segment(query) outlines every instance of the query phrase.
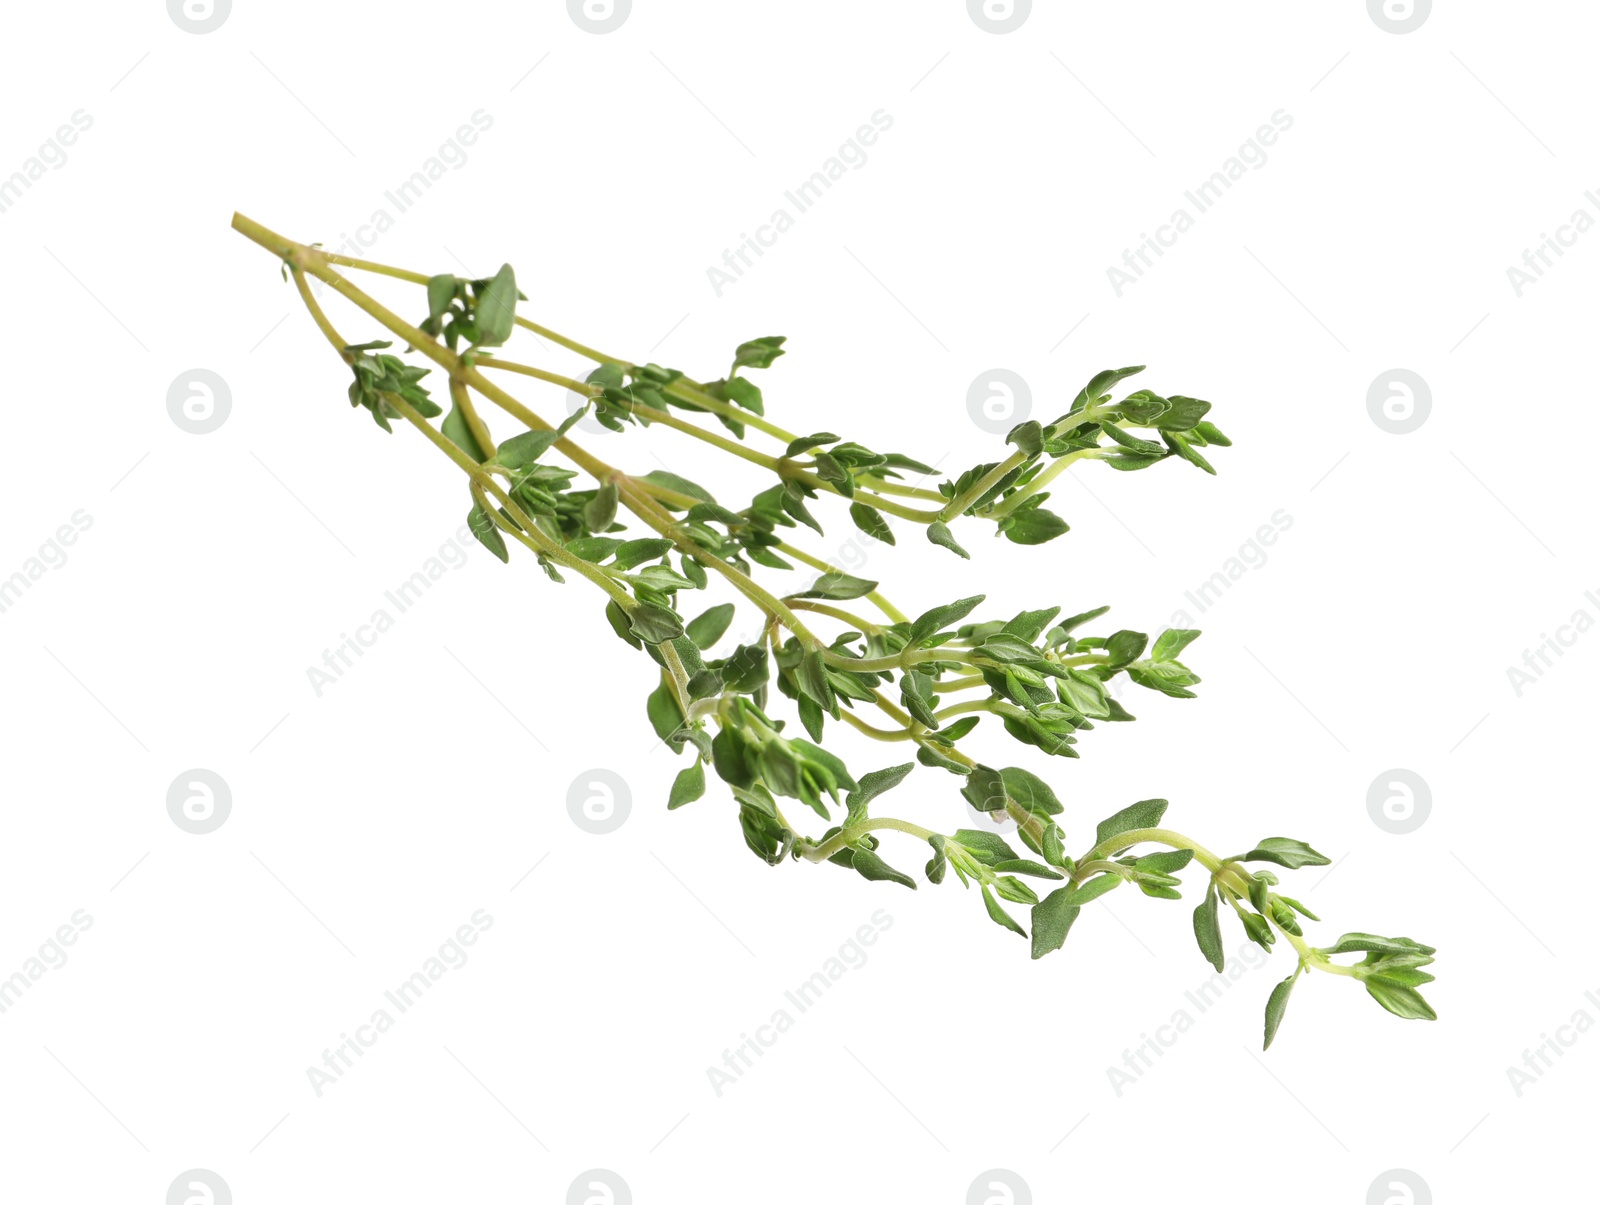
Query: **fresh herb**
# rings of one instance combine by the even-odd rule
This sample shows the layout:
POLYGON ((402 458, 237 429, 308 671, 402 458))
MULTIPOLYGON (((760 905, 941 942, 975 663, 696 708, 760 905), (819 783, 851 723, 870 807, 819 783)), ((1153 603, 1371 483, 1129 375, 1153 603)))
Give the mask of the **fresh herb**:
POLYGON ((1136 472, 1173 458, 1214 473, 1199 448, 1230 446, 1204 400, 1143 390, 1113 396, 1136 366, 1096 374, 1054 422, 1022 422, 1005 439, 1009 453, 926 488, 931 469, 904 453, 875 451, 828 431, 796 435, 767 419, 763 390, 745 374, 786 354, 782 336, 741 343, 724 378, 704 383, 655 364, 634 364, 585 347, 515 313, 521 295, 509 265, 485 281, 423 274, 347 258, 290 241, 237 214, 233 227, 280 257, 317 325, 355 375, 349 398, 387 429, 395 418, 415 428, 467 474, 471 531, 501 561, 520 543, 555 582, 581 576, 602 591, 609 628, 655 666, 645 711, 658 737, 687 759, 664 804, 676 810, 706 795, 706 765, 730 788, 746 847, 765 862, 835 865, 874 881, 916 888, 917 880, 880 853, 879 834, 907 835, 932 850, 923 877, 975 886, 990 919, 1030 941, 1035 959, 1062 947, 1083 908, 1124 885, 1156 899, 1175 900, 1191 861, 1206 872, 1192 927, 1202 955, 1219 973, 1225 966, 1221 914, 1230 911, 1250 938, 1268 950, 1281 938, 1298 956, 1293 973, 1272 991, 1266 1010, 1265 1045, 1274 1041, 1301 973, 1318 970, 1357 980, 1384 1009, 1406 1019, 1435 1017, 1421 994, 1434 949, 1411 940, 1349 932, 1330 946, 1312 947, 1299 922, 1317 919, 1296 899, 1277 893, 1275 872, 1329 864, 1303 840, 1269 836, 1237 855, 1221 857, 1163 823, 1166 800, 1137 801, 1100 822, 1088 850, 1070 857, 1061 800, 1032 770, 979 764, 961 743, 985 719, 1048 756, 1076 757, 1079 737, 1099 723, 1134 719, 1107 687, 1118 675, 1167 698, 1190 699, 1200 679, 1181 659, 1199 631, 1081 633, 1106 607, 1062 618, 1059 606, 979 619, 982 594, 903 613, 874 582, 846 573, 791 542, 800 526, 822 533, 818 512, 837 505, 868 538, 894 544, 898 523, 924 526, 930 542, 968 559, 950 524, 969 518, 1024 546, 1056 541, 1069 527, 1045 506, 1048 485, 1075 463, 1092 460, 1136 472), (664 471, 631 476, 586 451, 568 433, 586 412, 610 430, 665 425, 766 470, 772 483, 745 502, 664 471), (1015 822, 1018 851, 991 828, 938 832, 880 811, 880 801, 920 764, 978 811, 1015 822), (449 413, 420 384, 428 370, 338 335, 305 279, 324 280, 445 373, 449 413), (521 327, 588 357, 597 365, 584 382, 492 354, 521 327), (588 405, 556 427, 502 389, 488 373, 521 374, 578 393, 588 405), (423 287, 426 315, 415 326, 348 282, 335 268, 354 267, 423 287), (915 759, 855 776, 833 749, 842 724, 880 742, 904 744, 915 759), (718 579, 760 616, 760 636, 728 648, 734 603, 695 608, 688 599, 718 579), (810 582, 776 592, 758 580, 756 569, 793 572, 796 563, 818 572, 810 582), (517 432, 497 444, 478 408, 483 399, 511 417, 517 432), (791 703, 804 738, 773 713, 781 697, 791 703), (790 818, 798 804, 817 814, 811 825, 790 818), (752 430, 772 443, 765 452, 745 442, 752 430))

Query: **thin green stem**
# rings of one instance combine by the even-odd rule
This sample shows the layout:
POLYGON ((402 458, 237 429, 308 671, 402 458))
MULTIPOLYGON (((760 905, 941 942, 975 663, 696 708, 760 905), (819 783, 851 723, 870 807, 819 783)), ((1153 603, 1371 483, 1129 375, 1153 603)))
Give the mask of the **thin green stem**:
POLYGON ((871 474, 864 474, 858 479, 861 485, 880 493, 906 497, 943 504, 946 500, 945 496, 933 490, 908 486, 888 481, 871 474))
POLYGON ((937 835, 934 831, 907 821, 892 818, 871 819, 857 825, 844 828, 832 837, 820 844, 811 844, 801 852, 805 859, 812 862, 823 862, 847 846, 852 845, 869 832, 886 830, 905 833, 926 841, 937 835))
POLYGON ((344 256, 314 248, 319 251, 327 262, 418 284, 426 285, 430 279, 427 275, 392 266, 344 256))
POLYGON ((495 454, 497 447, 488 429, 472 403, 468 389, 462 381, 452 377, 449 383, 452 399, 460 411, 468 427, 486 458, 492 458, 495 454))
POLYGON ((1027 458, 1021 451, 1013 453, 940 509, 933 517, 935 521, 946 522, 962 514, 1007 474, 1024 463, 1027 458))
POLYGON ((847 709, 841 709, 841 718, 860 733, 880 742, 898 742, 915 739, 913 733, 907 730, 891 730, 878 728, 868 724, 847 709))
POLYGON ((883 631, 883 627, 851 612, 816 600, 792 597, 787 597, 783 600, 794 610, 808 611, 826 615, 852 625, 866 632, 879 633, 883 631))
POLYGON ((1100 459, 1108 449, 1097 448, 1081 450, 1067 454, 1057 459, 1034 478, 1003 501, 993 505, 982 512, 985 517, 1000 519, 1014 511, 1023 501, 1039 492, 1074 463, 1086 459, 1100 459))
MULTIPOLYGON (((786 542, 781 541, 774 545, 775 549, 821 572, 844 575, 844 572, 826 561, 816 557, 786 542)), ((875 589, 864 596, 876 606, 894 623, 902 623, 909 622, 908 617, 896 607, 879 591, 875 589)))
POLYGON ((984 699, 970 701, 950 706, 939 710, 934 713, 936 719, 942 721, 962 715, 979 712, 993 712, 992 700, 984 699))
POLYGON ((953 653, 938 649, 917 650, 908 648, 895 655, 875 658, 856 658, 824 650, 823 657, 829 664, 860 672, 870 672, 904 670, 911 665, 935 661, 953 661, 971 664, 975 663, 971 656, 961 653, 953 653))
POLYGON ((624 478, 619 483, 619 495, 625 506, 661 535, 673 541, 680 551, 695 558, 701 564, 725 577, 735 588, 794 633, 809 648, 820 648, 822 643, 784 602, 766 590, 749 577, 694 543, 683 531, 675 519, 646 494, 638 490, 633 478, 624 478))

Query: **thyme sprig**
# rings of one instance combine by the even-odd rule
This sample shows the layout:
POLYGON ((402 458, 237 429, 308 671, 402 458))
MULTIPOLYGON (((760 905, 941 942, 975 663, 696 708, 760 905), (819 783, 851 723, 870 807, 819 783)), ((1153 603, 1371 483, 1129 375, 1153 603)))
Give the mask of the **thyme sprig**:
POLYGON ((929 541, 968 559, 950 525, 969 518, 1022 545, 1046 544, 1069 531, 1066 521, 1046 507, 1049 485, 1072 465, 1093 460, 1130 473, 1177 459, 1214 474, 1201 449, 1231 446, 1202 399, 1144 389, 1113 396, 1142 366, 1095 374, 1057 420, 1020 422, 1005 438, 1009 453, 926 488, 934 470, 904 452, 878 452, 828 431, 797 435, 772 422, 751 371, 769 369, 788 349, 779 335, 740 343, 724 376, 710 381, 604 354, 523 317, 513 268, 480 280, 412 272, 295 243, 236 213, 233 227, 280 258, 315 323, 354 375, 348 399, 389 431, 396 419, 416 429, 468 476, 470 530, 501 561, 510 561, 509 540, 527 548, 554 582, 581 575, 601 590, 611 631, 657 667, 645 712, 658 737, 687 758, 665 803, 674 810, 705 796, 707 766, 730 790, 746 846, 766 863, 824 863, 916 889, 917 879, 884 858, 878 834, 907 835, 927 846, 923 878, 975 886, 992 921, 1030 940, 1034 959, 1061 948, 1084 906, 1126 885, 1159 900, 1181 899, 1179 872, 1197 863, 1206 874, 1192 929, 1204 958, 1223 971, 1222 910, 1233 913, 1250 939, 1270 951, 1280 939, 1296 953, 1295 970, 1269 995, 1263 1044, 1272 1044, 1299 976, 1313 970, 1358 980, 1384 1009, 1404 1018, 1435 1018, 1420 992, 1435 950, 1408 938, 1348 932, 1329 946, 1310 946, 1300 922, 1318 919, 1300 902, 1277 891, 1277 873, 1330 862, 1303 841, 1273 836, 1226 858, 1162 824, 1166 800, 1141 800, 1100 821, 1089 849, 1070 857, 1061 801, 1046 782, 1025 767, 989 767, 965 753, 961 741, 988 718, 1018 742, 1053 757, 1077 757, 1078 737, 1099 723, 1134 720, 1108 686, 1119 676, 1166 698, 1189 699, 1200 679, 1181 659, 1200 631, 1091 633, 1105 606, 1064 617, 1059 606, 979 619, 983 594, 903 613, 875 582, 844 572, 792 543, 799 527, 825 532, 813 506, 839 504, 868 538, 895 544, 889 517, 924 526, 929 541), (770 473, 771 483, 741 505, 666 470, 627 474, 574 442, 571 429, 587 414, 614 432, 665 425, 770 473), (877 808, 919 765, 953 774, 972 809, 1014 823, 1019 852, 992 827, 939 832, 877 808), (445 374, 449 412, 421 384, 432 370, 385 351, 391 341, 347 342, 327 317, 306 279, 320 280, 445 374), (588 358, 597 366, 581 381, 500 355, 519 327, 588 358), (556 426, 497 385, 488 373, 520 375, 577 392, 586 405, 556 426), (842 724, 875 741, 913 746, 915 759, 855 776, 833 749, 842 724), (353 284, 338 268, 362 270, 423 287, 426 316, 414 325, 353 284), (738 606, 724 602, 685 619, 687 597, 722 578, 760 616, 759 638, 725 647, 738 606), (792 571, 798 563, 820 573, 801 589, 771 589, 756 570, 792 571), (516 432, 497 442, 479 407, 483 401, 511 418, 516 432), (785 815, 783 799, 816 813, 815 836, 785 815), (804 738, 772 713, 781 696, 792 706, 804 738))

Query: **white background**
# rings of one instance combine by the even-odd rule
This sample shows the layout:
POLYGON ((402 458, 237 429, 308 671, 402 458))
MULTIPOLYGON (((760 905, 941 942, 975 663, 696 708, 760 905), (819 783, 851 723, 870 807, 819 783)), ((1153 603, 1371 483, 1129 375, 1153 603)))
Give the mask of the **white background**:
MULTIPOLYGON (((1385 1169, 1409 1169, 1440 1202, 1538 1199, 1588 1177, 1598 1036, 1586 1032, 1520 1097, 1506 1072, 1580 1010, 1598 1019, 1586 855, 1595 837, 1590 688, 1600 637, 1585 634, 1519 698, 1506 671, 1580 609, 1600 618, 1589 526, 1595 429, 1591 322, 1600 236, 1584 236, 1519 298, 1505 271, 1600 186, 1592 129, 1592 6, 1444 2, 1411 34, 1382 31, 1360 3, 1042 4, 1010 34, 983 31, 959 3, 637 3, 616 33, 588 34, 557 3, 238 3, 218 30, 196 36, 149 0, 9 9, 0 177, 24 166, 77 109, 93 124, 0 218, 8 347, 0 578, 22 569, 78 510, 93 523, 0 619, 7 777, 0 861, 0 976, 17 972, 77 909, 93 926, 0 1017, 5 1199, 160 1202, 181 1170, 211 1168, 247 1201, 562 1201, 580 1171, 611 1168, 641 1201, 961 1201, 984 1168, 1011 1169, 1041 1203, 1130 1195, 1361 1203, 1385 1169), (1282 953, 1202 1016, 1184 997, 1208 978, 1183 905, 1119 893, 1084 914, 1063 952, 1037 963, 954 882, 912 893, 821 866, 766 867, 745 851, 725 788, 670 816, 663 801, 677 762, 654 742, 642 708, 655 671, 608 632, 591 589, 549 584, 526 555, 503 567, 476 547, 320 698, 306 671, 456 533, 468 504, 461 480, 421 441, 348 409, 343 370, 262 251, 227 228, 235 208, 301 241, 339 245, 479 109, 494 124, 367 254, 423 271, 483 274, 511 260, 535 320, 616 353, 715 377, 739 340, 783 332, 791 353, 761 379, 774 418, 961 468, 1001 448, 967 413, 968 385, 996 366, 1022 374, 1045 421, 1100 367, 1147 362, 1150 388, 1207 397, 1232 440, 1214 480, 1175 462, 1135 476, 1089 467, 1055 491, 1071 535, 1027 549, 964 528, 970 565, 910 537, 860 556, 840 508, 822 544, 915 610, 983 589, 1002 617, 1023 606, 1112 604, 1121 624, 1158 631, 1183 609, 1206 635, 1185 657, 1206 679, 1195 702, 1126 695, 1140 722, 1084 734, 1081 762, 1045 762, 980 729, 974 751, 1048 774, 1078 845, 1102 816, 1145 796, 1171 798, 1170 823, 1222 851, 1274 834, 1306 838, 1338 862, 1287 877, 1329 941, 1347 928, 1406 934, 1438 945, 1437 1024, 1398 1022, 1345 980, 1303 981, 1273 1050, 1259 1053, 1262 1002, 1291 964, 1282 953), (319 1098, 306 1074, 480 908, 494 923, 436 988, 319 1098), (880 109, 894 125, 739 283, 715 294, 706 272, 880 109), (1281 109, 1293 127, 1139 282, 1116 295, 1106 271, 1281 109), (706 1074, 881 909, 892 922, 858 965, 719 1098, 706 1074), (633 809, 619 831, 594 837, 567 816, 568 785, 601 768, 623 776, 633 809), (1387 433, 1367 413, 1368 386, 1397 366, 1428 381, 1432 413, 1411 435, 1387 433), (1427 781, 1433 812, 1415 833, 1393 836, 1368 816, 1368 786, 1395 767, 1427 781), (197 766, 230 784, 228 822, 198 837, 168 819, 168 785, 197 766), (190 435, 168 416, 168 387, 197 367, 226 380, 232 412, 214 433, 190 435), (1204 616, 1184 601, 1281 509, 1293 526, 1204 616), (1120 1096, 1106 1072, 1182 1008, 1196 1021, 1120 1096)), ((765 483, 712 463, 668 430, 593 440, 637 472, 667 465, 740 498, 765 483)), ((967 823, 952 778, 921 769, 891 798, 902 814, 948 830, 967 823)), ((837 745, 858 774, 897 754, 843 733, 837 745)), ((351 340, 379 333, 342 302, 330 312, 351 340)), ((416 318, 421 293, 378 280, 374 290, 416 318)), ((530 340, 517 350, 558 371, 580 362, 530 340)), ((889 858, 919 866, 926 851, 889 840, 889 858)), ((520 391, 552 415, 560 390, 520 391)))

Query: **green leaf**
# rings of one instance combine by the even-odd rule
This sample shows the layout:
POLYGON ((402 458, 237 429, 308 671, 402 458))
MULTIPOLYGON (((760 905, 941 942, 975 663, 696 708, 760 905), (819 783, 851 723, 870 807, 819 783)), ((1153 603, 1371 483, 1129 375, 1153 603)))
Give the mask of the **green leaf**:
POLYGON ((1135 425, 1142 426, 1154 426, 1154 421, 1170 409, 1170 401, 1146 389, 1130 393, 1117 403, 1116 412, 1135 425))
POLYGON ((1266 1004, 1263 1050, 1269 1048, 1272 1043, 1285 1014, 1290 995, 1300 972, 1298 967, 1293 974, 1275 986, 1266 1004))
POLYGON ((1072 904, 1080 906, 1089 903, 1119 886, 1123 881, 1122 876, 1112 873, 1105 873, 1090 879, 1070 892, 1069 900, 1072 904))
POLYGON ((474 536, 488 549, 503 562, 509 563, 509 556, 506 544, 498 528, 491 517, 479 506, 475 504, 469 513, 467 523, 474 536))
POLYGON ((441 425, 441 432, 476 462, 482 464, 488 457, 473 434, 459 405, 453 406, 441 425))
POLYGON ((989 813, 1003 811, 1007 801, 1007 792, 1001 772, 980 764, 973 768, 961 793, 977 811, 989 813))
POLYGON ((1427 946, 1405 937, 1390 938, 1361 932, 1345 933, 1333 946, 1318 951, 1325 955, 1364 951, 1379 955, 1425 954, 1430 955, 1436 953, 1435 947, 1427 946))
POLYGON ((1230 860, 1241 861, 1262 861, 1276 864, 1290 869, 1331 864, 1329 859, 1300 840, 1276 837, 1262 840, 1249 852, 1230 860))
POLYGON ((932 608, 921 615, 913 622, 908 641, 908 647, 914 646, 957 623, 984 601, 985 595, 981 594, 932 608))
POLYGON ((1032 958, 1037 959, 1062 947, 1069 932, 1082 907, 1069 901, 1073 889, 1061 888, 1050 893, 1032 909, 1032 958))
POLYGON ((1101 845, 1120 834, 1135 830, 1156 827, 1168 806, 1168 801, 1164 799, 1151 799, 1135 803, 1102 821, 1097 828, 1096 846, 1101 845))
MULTIPOLYGON (((1367 979, 1392 986, 1415 988, 1434 981, 1434 976, 1415 967, 1409 966, 1391 966, 1386 959, 1368 972, 1367 979)), ((1431 963, 1433 959, 1429 958, 1424 961, 1431 963)), ((1402 962, 1411 961, 1403 958, 1402 962)))
POLYGON ((1218 916, 1218 899, 1214 883, 1208 883, 1206 895, 1194 912, 1193 923, 1195 937, 1203 955, 1219 974, 1224 970, 1225 960, 1218 916))
POLYGON ((797 711, 802 725, 813 740, 819 741, 823 738, 825 711, 822 705, 808 696, 803 695, 796 700, 797 711))
POLYGON ((1090 719, 1108 719, 1110 714, 1109 700, 1105 686, 1097 677, 1078 669, 1069 670, 1067 678, 1057 679, 1057 689, 1062 702, 1072 707, 1090 719))
POLYGON ((1194 850, 1187 848, 1156 852, 1137 858, 1133 864, 1136 869, 1145 873, 1169 876, 1186 867, 1194 857, 1194 850))
POLYGON ((935 544, 948 549, 965 559, 970 559, 969 554, 956 541, 945 523, 937 521, 928 526, 928 539, 935 544))
POLYGON ((725 603, 710 608, 686 625, 686 631, 690 639, 702 650, 710 649, 727 630, 736 612, 735 604, 725 603))
POLYGON ((937 733, 937 738, 943 745, 952 745, 978 725, 980 717, 973 715, 969 715, 939 729, 937 733))
POLYGON ((814 471, 818 478, 833 485, 839 493, 847 497, 853 497, 855 489, 855 481, 852 471, 848 469, 830 453, 820 451, 816 453, 814 471))
POLYGON ((668 810, 673 810, 702 797, 705 790, 705 781, 703 765, 697 756, 693 762, 676 776, 669 795, 668 810))
POLYGON ((1007 434, 1006 443, 1015 445, 1024 456, 1031 457, 1039 455, 1043 451, 1044 441, 1042 425, 1037 420, 1029 420, 1019 424, 1007 434))
POLYGON ((768 336, 745 342, 739 345, 735 353, 734 368, 747 367, 765 368, 770 367, 774 360, 785 353, 782 346, 787 337, 779 336, 768 336))
POLYGON ((1198 683, 1200 678, 1181 663, 1174 661, 1157 662, 1136 662, 1125 667, 1131 681, 1145 688, 1154 690, 1174 698, 1195 698, 1194 693, 1185 687, 1198 683))
POLYGON ((657 469, 643 475, 641 479, 655 485, 698 499, 700 503, 715 505, 715 500, 707 490, 693 482, 669 471, 657 469))
POLYGON ((857 527, 871 537, 889 545, 894 545, 896 541, 891 529, 880 511, 861 502, 852 502, 849 508, 850 517, 857 527))
POLYGON ((1173 887, 1144 881, 1137 881, 1136 885, 1145 895, 1157 898, 1178 900, 1182 898, 1181 893, 1173 887))
POLYGON ((994 897, 988 885, 983 885, 981 889, 986 909, 991 919, 1021 936, 1028 937, 1027 933, 1018 922, 1012 918, 994 897))
POLYGON ((1177 395, 1167 398, 1170 404, 1169 408, 1159 419, 1159 427, 1165 431, 1189 430, 1199 424, 1212 407, 1211 403, 1199 399, 1177 395))
POLYGON ((944 837, 939 834, 933 834, 928 840, 934 851, 934 855, 925 866, 925 874, 929 881, 936 885, 942 883, 948 866, 944 837))
POLYGON ((1069 531, 1069 524, 1052 512, 1035 507, 1015 513, 1005 521, 1004 534, 1012 542, 1024 545, 1036 545, 1045 543, 1069 531))
POLYGON ((1163 430, 1161 434, 1164 441, 1174 453, 1211 475, 1216 475, 1216 470, 1182 435, 1175 432, 1163 430))
POLYGON ((1116 383, 1125 378, 1143 371, 1145 366, 1140 365, 1115 369, 1104 370, 1094 376, 1077 396, 1072 406, 1074 413, 1099 402, 1116 383))
POLYGON ((1064 632, 1070 633, 1081 625, 1106 613, 1110 610, 1110 606, 1102 606, 1092 610, 1073 616, 1060 622, 1055 626, 1064 632))
POLYGON ((1031 644, 1042 634, 1060 610, 1059 606, 1046 609, 1023 611, 1005 624, 1001 631, 1031 644))
POLYGON ((999 631, 987 637, 975 651, 986 659, 1004 664, 1017 663, 1034 663, 1042 661, 1039 651, 1028 642, 999 631))
POLYGON ((900 453, 888 453, 884 455, 883 467, 890 469, 905 469, 912 472, 924 475, 930 475, 936 472, 933 468, 900 453))
POLYGON ((787 446, 783 458, 792 458, 812 449, 831 443, 837 442, 841 437, 829 432, 820 432, 811 435, 794 439, 787 446))
POLYGON ((627 617, 618 603, 614 600, 608 600, 605 610, 605 616, 616 634, 635 649, 641 648, 641 642, 632 634, 627 617))
POLYGON ((909 669, 901 678, 901 702, 913 718, 930 729, 938 730, 939 722, 935 713, 937 701, 932 680, 929 676, 909 669))
POLYGON ((991 865, 1000 862, 1018 860, 1018 855, 997 833, 983 830, 959 829, 952 835, 952 839, 970 852, 979 860, 991 865))
POLYGON ((1049 867, 1030 859, 1019 859, 1010 860, 994 863, 992 867, 995 871, 1014 874, 1025 874, 1030 876, 1060 881, 1064 876, 1049 867))
POLYGON ((1436 1020, 1438 1015, 1415 988, 1387 983, 1375 978, 1367 978, 1365 985, 1370 995, 1389 1012, 1404 1019, 1436 1020))
POLYGON ((1254 913, 1241 912, 1237 913, 1249 939, 1269 951, 1275 940, 1275 935, 1270 925, 1265 918, 1254 913))
POLYGON ((619 498, 619 491, 615 483, 607 482, 598 489, 595 494, 585 505, 583 511, 583 523, 590 531, 602 532, 610 528, 615 521, 619 498))
POLYGON ((616 549, 614 566, 618 569, 626 571, 646 562, 657 560, 673 547, 672 541, 664 538, 643 538, 624 542, 616 549))
POLYGON ((530 430, 515 436, 499 445, 494 460, 500 464, 512 469, 522 468, 537 461, 555 442, 562 438, 562 433, 556 430, 530 430))
POLYGON ((902 765, 869 772, 861 776, 856 787, 846 798, 847 817, 846 826, 853 825, 866 818, 868 806, 873 799, 899 785, 913 771, 914 763, 907 763, 902 765))
POLYGON ((865 878, 875 881, 889 881, 901 884, 915 890, 917 885, 914 879, 892 867, 874 852, 857 846, 852 852, 852 866, 865 878))
POLYGON ((1027 884, 1010 875, 1001 875, 994 880, 993 887, 1001 898, 1011 902, 1024 903, 1030 906, 1039 902, 1037 894, 1027 884))
POLYGON ((1279 898, 1282 902, 1288 905, 1295 911, 1313 921, 1320 921, 1321 918, 1315 914, 1310 912, 1308 908, 1297 900, 1290 897, 1280 895, 1279 898))
POLYGON ((476 300, 477 346, 500 346, 509 339, 514 328, 515 308, 518 295, 513 269, 505 263, 476 300))
POLYGON ((667 742, 683 724, 683 716, 677 704, 675 695, 670 684, 663 678, 647 698, 646 705, 648 718, 658 738, 667 742))
POLYGON ((801 598, 816 598, 843 601, 862 597, 877 589, 878 583, 839 572, 827 572, 818 577, 808 589, 794 596, 801 598))
POLYGON ((726 689, 739 693, 755 693, 769 681, 769 668, 768 655, 764 647, 758 645, 740 645, 727 657, 722 670, 726 689))
POLYGON ((764 415, 763 397, 760 388, 745 378, 734 377, 722 382, 721 391, 727 398, 749 411, 758 415, 764 415))
POLYGON ((431 277, 427 284, 430 323, 435 327, 429 332, 437 335, 439 322, 455 298, 458 280, 454 275, 446 274, 431 277))
POLYGON ((619 539, 595 536, 597 537, 582 537, 569 541, 566 547, 568 552, 590 563, 599 563, 605 560, 624 542, 619 539))
POLYGON ((799 755, 813 775, 821 780, 831 779, 835 787, 851 791, 855 790, 859 785, 841 760, 828 750, 799 738, 790 738, 788 743, 799 755))
POLYGON ((1061 812, 1063 807, 1049 785, 1030 772, 1023 769, 1012 767, 999 771, 1005 793, 1012 800, 1029 812, 1038 815, 1053 815, 1061 812))
POLYGON ((637 604, 629 616, 631 632, 646 644, 659 644, 676 639, 684 634, 684 629, 677 615, 670 610, 651 604, 637 604))
POLYGON ((732 526, 739 525, 742 521, 738 515, 717 504, 707 503, 699 503, 689 509, 686 516, 690 522, 706 523, 717 522, 732 526))
POLYGON ((776 806, 770 795, 761 784, 757 783, 747 788, 733 788, 736 799, 741 803, 740 820, 747 846, 768 865, 778 865, 787 858, 793 847, 795 835, 777 819, 776 806))
POLYGON ((1178 657, 1186 647, 1202 634, 1200 630, 1188 629, 1167 629, 1161 633, 1151 651, 1151 660, 1157 662, 1169 661, 1178 657))
MULTIPOLYGON (((795 672, 795 683, 804 696, 810 699, 829 715, 837 715, 837 704, 833 688, 827 676, 826 667, 819 650, 813 650, 803 656, 795 672)), ((813 739, 820 739, 818 732, 812 731, 813 739)))
POLYGON ((968 774, 969 766, 949 758, 928 745, 922 745, 918 747, 917 758, 918 762, 927 766, 946 770, 958 776, 964 777, 968 774))
POLYGON ((1161 444, 1132 435, 1111 422, 1101 422, 1098 428, 1116 444, 1134 455, 1145 457, 1158 458, 1166 455, 1166 450, 1161 444))
POLYGON ((1040 852, 1050 865, 1069 870, 1074 869, 1072 860, 1065 852, 1063 831, 1057 824, 1045 825, 1044 838, 1040 852))
POLYGON ((1106 642, 1106 652, 1110 659, 1106 668, 1120 668, 1137 659, 1144 652, 1148 639, 1146 634, 1129 630, 1120 630, 1112 635, 1106 642))

